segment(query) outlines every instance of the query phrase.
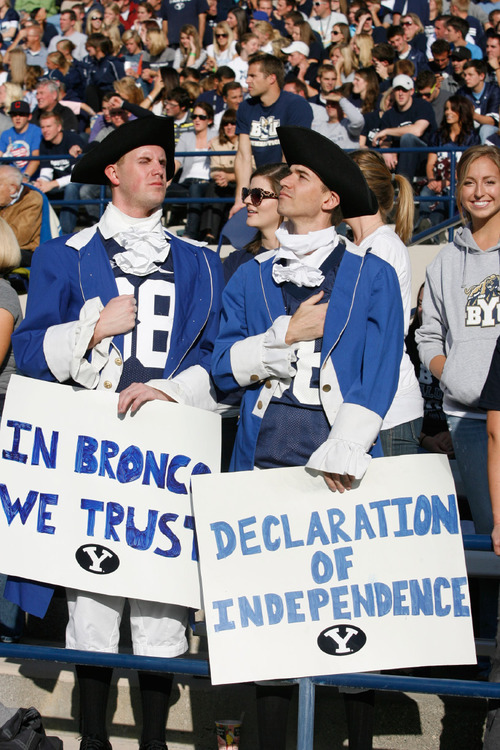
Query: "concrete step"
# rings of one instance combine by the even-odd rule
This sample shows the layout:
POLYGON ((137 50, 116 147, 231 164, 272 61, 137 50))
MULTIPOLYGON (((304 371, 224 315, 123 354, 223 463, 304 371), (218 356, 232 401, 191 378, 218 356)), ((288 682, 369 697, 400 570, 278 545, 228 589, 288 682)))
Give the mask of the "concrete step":
MULTIPOLYGON (((453 748, 457 750, 480 750, 486 712, 486 701, 478 699, 441 698, 436 696, 395 693, 378 693, 376 704, 374 749, 382 750, 432 750, 453 748)), ((241 744, 243 750, 258 748, 256 724, 254 689, 252 685, 211 686, 209 679, 178 677, 174 688, 167 729, 167 740, 170 750, 216 750, 216 741, 214 727, 214 719, 243 717, 241 744)), ((62 737, 66 750, 78 750, 77 698, 72 668, 50 663, 1 659, 0 664, 1 695, 3 704, 14 706, 36 706, 43 716, 46 732, 62 737)), ((110 737, 114 750, 137 750, 140 723, 140 704, 135 673, 116 670, 109 706, 110 737)), ((347 746, 347 732, 342 698, 336 689, 318 688, 316 695, 315 730, 314 750, 338 750, 347 746)), ((295 697, 290 714, 287 748, 296 748, 297 701, 295 697)))
MULTIPOLYGON (((457 698, 399 693, 378 692, 376 700, 374 750, 481 750, 487 703, 484 699, 457 698)), ((216 750, 215 720, 242 718, 241 750, 256 750, 258 746, 257 724, 254 686, 250 684, 211 686, 210 679, 179 675, 176 679, 172 695, 167 728, 167 741, 170 750, 216 750)), ((59 736, 63 739, 66 750, 78 750, 78 698, 73 668, 68 665, 3 657, 0 661, 0 699, 6 706, 23 707, 35 706, 42 715, 47 733, 59 736)), ((108 723, 113 750, 136 750, 140 733, 141 717, 140 699, 136 673, 129 670, 115 670, 108 710, 108 723)), ((343 699, 335 688, 319 687, 316 692, 315 731, 314 750, 338 750, 348 746, 343 699)), ((59 588, 44 619, 28 617, 23 642, 39 645, 63 647, 67 616, 64 592, 59 588)), ((474 679, 477 675, 474 667, 420 669, 415 673, 422 676, 474 679)), ((289 717, 287 745, 288 750, 296 748, 297 698, 295 694, 289 717)), ((190 636, 190 652, 201 655, 207 654, 207 638, 190 636)), ((122 650, 130 652, 130 636, 126 615, 122 627, 122 650)))

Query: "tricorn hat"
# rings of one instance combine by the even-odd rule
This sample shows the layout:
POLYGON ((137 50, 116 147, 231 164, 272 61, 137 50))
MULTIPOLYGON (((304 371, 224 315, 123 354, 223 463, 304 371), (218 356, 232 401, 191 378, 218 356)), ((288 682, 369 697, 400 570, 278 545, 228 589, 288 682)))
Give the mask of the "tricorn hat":
POLYGON ((304 166, 314 171, 328 189, 338 194, 343 218, 349 218, 375 214, 378 209, 377 199, 369 187, 361 171, 348 154, 326 137, 308 128, 287 126, 276 128, 286 162, 290 166, 295 164, 304 166))
POLYGON ((101 185, 107 184, 107 179, 104 173, 106 167, 117 162, 122 156, 138 147, 156 145, 164 149, 167 162, 167 180, 171 179, 175 173, 174 156, 175 143, 173 119, 168 117, 150 116, 137 119, 120 126, 80 158, 75 165, 71 178, 72 182, 101 185))

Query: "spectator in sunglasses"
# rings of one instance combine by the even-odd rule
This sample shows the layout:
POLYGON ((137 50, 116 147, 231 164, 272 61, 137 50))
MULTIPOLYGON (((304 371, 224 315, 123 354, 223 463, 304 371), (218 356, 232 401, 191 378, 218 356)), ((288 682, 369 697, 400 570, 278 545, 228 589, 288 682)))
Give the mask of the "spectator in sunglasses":
POLYGON ((401 19, 401 25, 403 28, 405 41, 406 40, 413 49, 419 49, 424 55, 426 52, 427 40, 425 34, 424 27, 417 14, 415 13, 408 13, 401 19))
POLYGON ((237 269, 237 268, 260 254, 276 248, 278 244, 275 233, 283 218, 278 211, 278 201, 281 180, 287 176, 290 171, 287 165, 283 163, 266 165, 255 170, 251 177, 249 187, 242 189, 242 199, 247 211, 247 226, 252 227, 257 230, 253 239, 241 250, 232 252, 225 260, 223 266, 225 280, 226 284, 237 269))
POLYGON ((324 47, 327 47, 331 41, 331 32, 334 26, 339 23, 347 23, 347 18, 343 13, 337 12, 332 12, 329 0, 313 0, 313 6, 312 15, 309 21, 311 28, 320 35, 324 47))
MULTIPOLYGON (((168 197, 205 197, 210 180, 210 157, 203 155, 179 156, 183 152, 207 151, 210 139, 216 136, 216 131, 212 128, 214 114, 211 106, 205 102, 199 102, 194 107, 192 116, 194 131, 181 134, 176 148, 175 167, 176 173, 182 168, 182 174, 179 181, 171 185, 167 192, 168 197)), ((186 225, 184 233, 185 238, 197 240, 200 238, 200 221, 203 208, 203 204, 188 204, 186 225)))
POLYGON ((205 65, 211 70, 217 68, 222 65, 226 65, 237 55, 236 48, 236 43, 233 32, 226 21, 222 21, 215 26, 213 33, 213 43, 206 48, 208 59, 205 65))

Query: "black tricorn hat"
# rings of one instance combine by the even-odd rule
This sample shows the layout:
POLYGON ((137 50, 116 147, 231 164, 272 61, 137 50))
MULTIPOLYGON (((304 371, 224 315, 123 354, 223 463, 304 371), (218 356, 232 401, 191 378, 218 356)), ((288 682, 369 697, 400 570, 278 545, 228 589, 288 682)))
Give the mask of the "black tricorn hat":
POLYGON ((358 165, 354 163, 348 154, 326 137, 308 128, 287 126, 276 128, 286 162, 290 166, 295 164, 304 166, 315 172, 327 188, 338 194, 343 217, 347 219, 353 217, 376 214, 378 208, 378 203, 376 197, 370 189, 358 165))
POLYGON ((107 184, 107 179, 104 173, 106 167, 117 162, 122 156, 138 147, 156 145, 164 149, 167 162, 167 180, 171 179, 175 173, 174 156, 175 147, 173 118, 152 116, 137 119, 121 126, 111 133, 93 148, 84 154, 76 163, 71 176, 71 182, 101 185, 107 184))

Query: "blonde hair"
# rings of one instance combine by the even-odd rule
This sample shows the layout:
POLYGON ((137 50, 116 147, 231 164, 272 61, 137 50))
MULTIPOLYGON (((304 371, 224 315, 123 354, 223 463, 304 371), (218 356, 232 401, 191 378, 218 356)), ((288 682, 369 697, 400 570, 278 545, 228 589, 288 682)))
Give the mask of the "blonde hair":
POLYGON ((149 29, 146 34, 146 38, 150 44, 149 49, 149 53, 154 56, 160 55, 166 48, 168 46, 168 42, 166 37, 163 32, 159 29, 149 29))
POLYGON ((23 86, 27 71, 26 54, 21 48, 13 48, 9 54, 9 61, 10 69, 9 82, 23 86))
POLYGON ((279 32, 273 28, 271 24, 266 21, 257 21, 253 26, 252 33, 256 34, 260 33, 266 36, 269 42, 271 42, 275 39, 280 36, 279 32))
POLYGON ((6 90, 6 94, 4 106, 5 111, 9 110, 11 105, 14 101, 18 101, 23 99, 24 93, 22 88, 19 84, 11 82, 5 82, 4 85, 6 90))
POLYGON ((64 51, 63 54, 69 54, 72 58, 72 54, 76 48, 76 45, 68 39, 62 39, 56 43, 56 47, 58 51, 64 51))
POLYGON ((404 244, 408 244, 412 235, 414 214, 414 197, 412 188, 408 180, 402 175, 392 175, 385 163, 383 157, 377 152, 366 150, 352 152, 351 157, 360 168, 370 188, 377 198, 380 213, 384 221, 394 205, 394 198, 395 192, 393 178, 399 189, 399 196, 397 202, 395 225, 396 232, 404 244))
POLYGON ((99 11, 90 9, 87 15, 85 26, 85 33, 87 36, 94 33, 103 33, 104 24, 103 11, 99 11), (101 25, 98 31, 95 31, 92 21, 92 15, 97 12, 101 18, 101 25))
POLYGON ((462 204, 461 196, 465 181, 467 179, 470 168, 474 162, 483 157, 490 159, 500 172, 500 151, 496 146, 478 145, 467 149, 462 155, 457 167, 457 175, 456 202, 461 216, 464 223, 472 223, 472 217, 469 212, 465 210, 462 204))
POLYGON ((415 25, 416 25, 418 29, 418 33, 425 33, 424 27, 419 17, 416 13, 410 12, 402 15, 402 18, 410 17, 415 25))
POLYGON ((285 60, 287 57, 286 53, 282 52, 283 48, 290 44, 290 40, 281 36, 279 36, 271 42, 272 46, 273 52, 272 54, 280 59, 285 60))
POLYGON ((110 2, 112 3, 108 3, 104 6, 103 17, 103 29, 106 30, 110 28, 115 27, 119 29, 120 23, 120 8, 118 4, 114 2, 110 2), (115 20, 109 26, 104 20, 104 12, 107 10, 111 10, 115 16, 115 20))
POLYGON ((114 25, 106 29, 101 32, 111 41, 113 50, 113 54, 117 56, 120 52, 123 45, 122 44, 119 27, 114 25))
POLYGON ((123 99, 134 104, 140 104, 144 98, 141 89, 136 84, 135 79, 131 76, 126 76, 113 83, 115 92, 123 99))
POLYGON ((126 30, 123 34, 121 38, 123 45, 131 39, 135 39, 134 40, 140 49, 142 46, 142 41, 138 33, 134 30, 126 30))
POLYGON ((0 217, 0 272, 5 273, 20 265, 21 259, 21 253, 17 239, 11 227, 4 219, 0 217))
POLYGON ((70 64, 62 53, 58 51, 49 53, 46 60, 50 60, 65 76, 67 74, 70 66, 70 64))
POLYGON ((192 102, 194 102, 199 97, 203 90, 201 85, 193 81, 183 81, 182 88, 186 90, 192 102))
POLYGON ((234 40, 234 34, 227 21, 218 22, 214 28, 213 35, 213 43, 215 51, 218 55, 221 51, 217 40, 216 33, 219 30, 221 30, 228 35, 228 42, 227 49, 231 48, 231 45, 234 40))
POLYGON ((373 38, 370 34, 360 33, 354 35, 351 40, 351 48, 355 42, 360 52, 356 54, 356 59, 360 62, 355 67, 369 67, 372 62, 372 51, 374 44, 373 38))

